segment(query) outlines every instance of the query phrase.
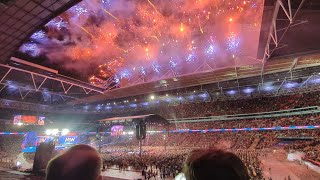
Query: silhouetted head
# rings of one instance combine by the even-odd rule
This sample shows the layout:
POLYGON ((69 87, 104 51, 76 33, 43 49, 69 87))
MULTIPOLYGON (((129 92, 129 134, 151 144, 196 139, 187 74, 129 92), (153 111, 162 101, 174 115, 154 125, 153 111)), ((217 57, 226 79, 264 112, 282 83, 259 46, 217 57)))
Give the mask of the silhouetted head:
POLYGON ((98 180, 102 179, 101 175, 101 158, 98 153, 95 149, 87 145, 75 145, 62 154, 53 159, 48 163, 47 170, 46 180, 98 180))
POLYGON ((248 174, 247 169, 244 164, 239 157, 232 153, 220 150, 208 149, 200 149, 191 151, 186 159, 184 166, 184 173, 187 180, 248 180, 250 179, 248 174))

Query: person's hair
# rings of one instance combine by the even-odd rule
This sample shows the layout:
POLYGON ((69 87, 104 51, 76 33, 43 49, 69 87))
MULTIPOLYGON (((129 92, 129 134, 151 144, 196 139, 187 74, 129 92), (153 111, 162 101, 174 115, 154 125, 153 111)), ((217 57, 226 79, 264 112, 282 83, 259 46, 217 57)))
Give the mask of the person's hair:
POLYGON ((187 157, 185 161, 183 170, 186 178, 186 180, 245 180, 250 180, 247 169, 241 159, 234 154, 230 152, 226 152, 221 150, 209 149, 198 149, 190 152, 187 157))
POLYGON ((46 176, 46 180, 96 180, 100 177, 101 169, 101 158, 95 149, 87 145, 80 144, 82 145, 76 145, 72 147, 62 154, 53 159, 48 163, 46 176))

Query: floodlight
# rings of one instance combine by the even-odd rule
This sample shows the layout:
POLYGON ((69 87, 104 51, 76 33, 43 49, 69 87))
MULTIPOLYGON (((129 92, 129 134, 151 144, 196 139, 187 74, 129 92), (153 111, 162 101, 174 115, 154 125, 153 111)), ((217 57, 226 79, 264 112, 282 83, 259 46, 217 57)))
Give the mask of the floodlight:
POLYGON ((226 94, 232 95, 236 94, 236 91, 235 90, 231 90, 226 92, 228 93, 226 94))
POLYGON ((62 131, 62 135, 66 135, 70 132, 69 129, 63 129, 62 131))
POLYGON ((254 90, 254 89, 249 87, 243 90, 243 92, 247 94, 249 94, 255 91, 254 90))
POLYGON ((51 131, 53 135, 54 135, 58 134, 59 130, 57 129, 52 129, 52 131, 51 131))
POLYGON ((19 161, 16 162, 17 167, 21 166, 22 163, 19 161))
POLYGON ((51 135, 52 134, 52 130, 51 129, 47 129, 45 132, 46 135, 51 135))

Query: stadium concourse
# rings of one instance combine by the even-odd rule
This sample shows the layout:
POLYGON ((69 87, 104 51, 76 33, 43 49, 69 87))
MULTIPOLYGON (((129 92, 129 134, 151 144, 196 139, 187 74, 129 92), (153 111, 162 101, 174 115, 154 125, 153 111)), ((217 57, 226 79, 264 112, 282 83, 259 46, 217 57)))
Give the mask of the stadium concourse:
MULTIPOLYGON (((50 175, 77 176, 94 171, 105 179, 184 179, 198 170, 207 170, 216 175, 224 171, 217 172, 213 167, 196 169, 191 164, 202 160, 199 154, 211 152, 210 161, 214 154, 236 158, 229 166, 236 166, 236 161, 241 163, 244 179, 261 180, 320 180, 320 54, 320 2, 316 0, 182 0, 171 1, 149 0, 145 1, 131 0, 0 0, 0 180, 40 180, 49 179, 50 175), (74 158, 82 152, 82 161, 86 162, 85 156, 90 154, 91 164, 82 170, 76 160, 65 162, 70 157, 74 158), (73 169, 75 173, 66 173, 56 166, 57 162, 73 169)), ((214 163, 227 163, 227 158, 214 163)), ((207 163, 198 163, 201 167, 207 163)))

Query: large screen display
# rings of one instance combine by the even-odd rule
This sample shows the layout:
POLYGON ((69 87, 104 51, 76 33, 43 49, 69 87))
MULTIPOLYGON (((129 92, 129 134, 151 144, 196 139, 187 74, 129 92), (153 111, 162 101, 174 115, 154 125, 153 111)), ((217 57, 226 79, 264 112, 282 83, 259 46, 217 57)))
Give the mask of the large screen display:
POLYGON ((112 126, 111 129, 111 136, 122 135, 123 134, 124 126, 118 125, 114 126, 112 126))
POLYGON ((38 119, 38 125, 44 125, 45 119, 45 117, 43 116, 39 116, 38 119))
POLYGON ((45 119, 45 117, 43 116, 38 116, 40 117, 35 116, 25 115, 15 115, 13 119, 13 124, 18 125, 44 125, 45 119))
POLYGON ((18 125, 22 124, 22 115, 15 115, 13 120, 13 124, 18 125))
POLYGON ((59 136, 58 143, 60 145, 73 145, 78 143, 78 136, 61 136, 60 138, 59 136))
POLYGON ((78 140, 78 136, 65 136, 55 137, 44 135, 40 135, 35 132, 28 132, 24 135, 24 139, 21 146, 22 150, 22 152, 36 152, 36 147, 41 144, 39 143, 46 142, 54 142, 55 144, 56 149, 63 149, 72 145, 78 144, 79 138, 78 140))

